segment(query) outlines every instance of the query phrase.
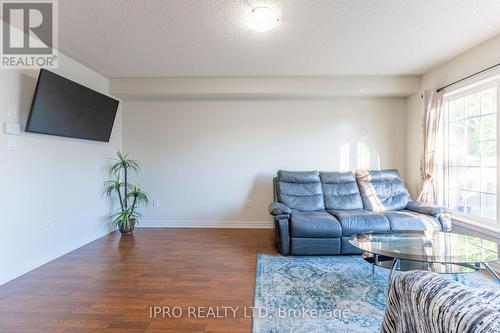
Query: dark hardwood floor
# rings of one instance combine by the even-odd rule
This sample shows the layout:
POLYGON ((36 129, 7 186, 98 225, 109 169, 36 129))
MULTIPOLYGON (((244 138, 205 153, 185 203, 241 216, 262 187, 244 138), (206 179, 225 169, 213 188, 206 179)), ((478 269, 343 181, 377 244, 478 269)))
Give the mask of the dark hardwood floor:
POLYGON ((113 332, 128 333, 151 332, 250 332, 251 319, 238 310, 236 317, 202 319, 186 315, 189 307, 196 309, 196 317, 204 316, 199 310, 228 306, 241 308, 253 306, 256 254, 260 252, 275 253, 272 229, 138 229, 133 236, 122 237, 116 232, 89 244, 0 287, 0 333, 24 333, 39 332, 62 333, 113 332), (151 306, 171 307, 178 306, 183 309, 183 315, 178 319, 159 316, 150 318, 151 306))

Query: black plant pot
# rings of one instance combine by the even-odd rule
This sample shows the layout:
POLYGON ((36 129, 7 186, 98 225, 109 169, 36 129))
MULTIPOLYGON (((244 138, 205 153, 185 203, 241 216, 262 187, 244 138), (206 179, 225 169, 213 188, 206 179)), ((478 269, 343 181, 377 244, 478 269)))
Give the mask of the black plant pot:
POLYGON ((119 226, 119 230, 122 236, 128 235, 132 234, 135 227, 136 221, 135 219, 129 219, 129 221, 128 225, 120 224, 119 226))

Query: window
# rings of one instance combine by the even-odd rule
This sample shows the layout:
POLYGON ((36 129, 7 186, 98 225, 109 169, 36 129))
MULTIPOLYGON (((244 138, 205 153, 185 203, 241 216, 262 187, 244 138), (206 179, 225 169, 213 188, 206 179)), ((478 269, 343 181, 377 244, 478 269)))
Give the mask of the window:
POLYGON ((496 224, 499 215, 497 194, 498 190, 497 171, 498 149, 497 145, 498 129, 497 123, 498 99, 498 80, 494 81, 459 90, 445 94, 443 118, 441 124, 438 146, 436 153, 438 161, 437 180, 436 180, 438 199, 440 203, 450 208, 459 215, 475 219, 485 223, 496 224))

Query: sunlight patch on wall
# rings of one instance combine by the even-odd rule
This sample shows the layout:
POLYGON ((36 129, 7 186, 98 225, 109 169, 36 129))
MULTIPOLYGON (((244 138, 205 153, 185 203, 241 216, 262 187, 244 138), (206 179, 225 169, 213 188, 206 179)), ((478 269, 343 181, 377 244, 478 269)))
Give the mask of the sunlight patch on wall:
POLYGON ((358 170, 369 169, 370 167, 370 150, 369 137, 364 137, 359 140, 357 146, 357 168, 358 170))
POLYGON ((341 145, 339 151, 339 171, 347 171, 351 170, 350 155, 350 144, 348 143, 344 143, 346 144, 341 145))

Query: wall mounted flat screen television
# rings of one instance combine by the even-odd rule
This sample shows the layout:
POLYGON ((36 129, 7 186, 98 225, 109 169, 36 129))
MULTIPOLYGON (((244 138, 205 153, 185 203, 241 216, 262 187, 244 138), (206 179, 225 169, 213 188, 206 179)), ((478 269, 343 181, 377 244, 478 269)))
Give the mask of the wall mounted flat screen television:
POLYGON ((104 95, 70 80, 49 71, 42 69, 40 72, 26 127, 27 132, 52 135, 98 141, 109 142, 114 121, 119 101, 104 95))

